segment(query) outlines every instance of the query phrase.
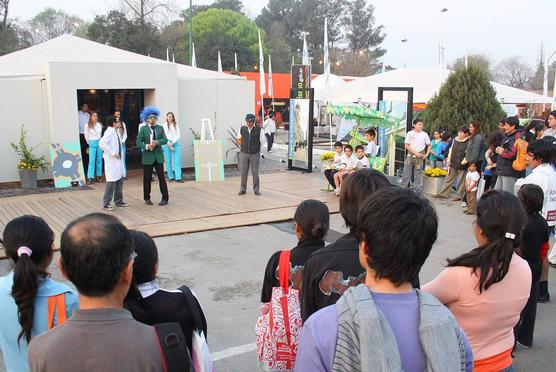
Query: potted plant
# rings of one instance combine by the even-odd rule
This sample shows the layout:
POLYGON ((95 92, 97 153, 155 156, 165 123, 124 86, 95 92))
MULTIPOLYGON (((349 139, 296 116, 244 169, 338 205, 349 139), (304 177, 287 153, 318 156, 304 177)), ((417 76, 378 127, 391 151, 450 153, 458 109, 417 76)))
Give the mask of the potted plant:
POLYGON ((321 163, 321 167, 323 171, 332 167, 334 159, 335 153, 333 152, 324 152, 320 157, 321 163))
POLYGON ((24 130, 24 126, 22 123, 18 144, 12 143, 10 144, 20 158, 17 167, 19 172, 21 185, 23 189, 37 189, 37 172, 39 168, 43 171, 46 171, 47 162, 45 156, 38 157, 32 153, 39 145, 29 148, 26 142, 26 131, 24 130))
POLYGON ((444 180, 447 174, 446 170, 439 168, 429 168, 424 171, 425 176, 423 182, 423 193, 434 195, 437 195, 441 191, 444 180))
POLYGON ((228 158, 228 155, 230 151, 235 152, 235 154, 234 158, 237 165, 238 169, 240 169, 239 155, 241 150, 241 145, 238 139, 237 138, 237 133, 234 129, 230 128, 228 131, 229 136, 227 139, 235 146, 230 148, 226 151, 226 158, 228 158))

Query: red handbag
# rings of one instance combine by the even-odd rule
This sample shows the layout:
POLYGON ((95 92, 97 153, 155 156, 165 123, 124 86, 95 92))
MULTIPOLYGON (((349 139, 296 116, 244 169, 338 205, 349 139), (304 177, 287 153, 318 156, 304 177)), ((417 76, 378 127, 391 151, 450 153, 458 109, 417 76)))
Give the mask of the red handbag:
POLYGON ((279 277, 280 287, 273 287, 271 301, 260 305, 260 314, 256 326, 257 351, 259 367, 264 371, 293 371, 302 325, 299 295, 299 291, 289 287, 290 271, 290 250, 283 250, 280 255, 279 262, 279 277))

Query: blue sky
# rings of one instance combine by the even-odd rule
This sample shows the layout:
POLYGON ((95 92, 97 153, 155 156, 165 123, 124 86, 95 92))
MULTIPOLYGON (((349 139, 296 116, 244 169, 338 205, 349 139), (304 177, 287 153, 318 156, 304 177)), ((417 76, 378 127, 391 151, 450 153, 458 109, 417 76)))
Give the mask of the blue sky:
MULTIPOLYGON (((447 7, 448 11, 443 16, 443 30, 446 60, 449 62, 467 53, 486 53, 495 64, 508 56, 521 55, 532 65, 536 63, 540 46, 544 41, 545 49, 549 54, 556 51, 556 0, 428 0, 424 1, 406 0, 373 0, 376 10, 375 15, 377 22, 385 26, 387 37, 383 45, 388 51, 384 58, 385 63, 395 66, 421 67, 438 65, 438 56, 441 22, 440 9, 447 7), (401 39, 407 39, 408 43, 402 44, 401 39)), ((63 9, 67 12, 89 20, 96 15, 105 13, 107 9, 118 8, 121 0, 13 0, 10 4, 10 15, 22 19, 28 19, 47 6, 63 9)), ((256 16, 268 1, 264 0, 242 0, 250 17, 256 16)), ((173 0, 177 7, 185 7, 189 4, 188 0, 173 0)), ((194 4, 210 4, 212 0, 193 0, 194 4)))

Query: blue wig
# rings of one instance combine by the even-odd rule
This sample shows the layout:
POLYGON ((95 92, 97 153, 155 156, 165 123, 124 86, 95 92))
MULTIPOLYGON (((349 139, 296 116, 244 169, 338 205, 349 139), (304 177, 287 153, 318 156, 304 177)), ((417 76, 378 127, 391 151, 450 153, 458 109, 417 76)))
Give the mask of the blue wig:
POLYGON ((146 122, 147 118, 151 115, 155 115, 156 117, 160 116, 160 110, 157 108, 153 106, 146 106, 146 108, 145 106, 141 112, 140 117, 140 118, 142 122, 146 122))

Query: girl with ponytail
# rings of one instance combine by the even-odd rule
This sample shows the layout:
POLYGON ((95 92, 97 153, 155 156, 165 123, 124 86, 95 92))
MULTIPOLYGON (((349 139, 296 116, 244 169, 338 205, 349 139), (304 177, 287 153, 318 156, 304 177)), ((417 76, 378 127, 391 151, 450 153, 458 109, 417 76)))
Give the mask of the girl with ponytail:
POLYGON ((50 279, 47 270, 53 259, 53 252, 54 233, 42 218, 34 216, 26 215, 11 220, 4 229, 2 243, 6 253, 13 263, 13 271, 0 279, 0 343, 5 365, 6 371, 28 371, 27 350, 29 342, 36 336, 59 324, 78 307, 77 295, 65 284, 58 283, 50 279), (49 301, 54 306, 54 310, 49 314, 49 301), (65 308, 60 309, 63 303, 65 308))
POLYGON ((431 293, 451 310, 468 337, 473 348, 475 372, 512 370, 511 352, 514 345, 513 327, 518 323, 521 312, 528 300, 532 281, 531 271, 527 262, 516 254, 521 242, 521 232, 526 220, 525 212, 517 197, 507 192, 493 190, 484 194, 478 202, 477 211, 477 219, 473 223, 473 231, 479 247, 454 259, 448 259, 448 267, 444 270, 432 281, 423 286, 423 291, 431 293))
MULTIPOLYGON (((291 249, 290 262, 292 268, 304 266, 309 257, 318 250, 324 247, 325 243, 324 239, 329 229, 329 221, 330 219, 328 206, 319 201, 310 199, 304 201, 299 204, 294 215, 294 229, 298 242, 297 246, 291 249)), ((272 287, 279 287, 279 282, 276 276, 281 250, 271 256, 266 267, 261 294, 261 302, 264 303, 270 302, 272 294, 272 287)))

